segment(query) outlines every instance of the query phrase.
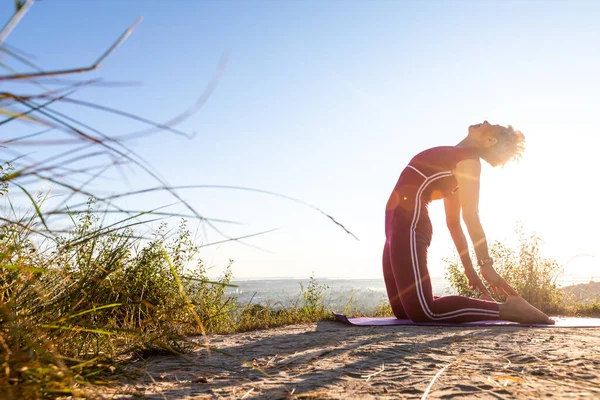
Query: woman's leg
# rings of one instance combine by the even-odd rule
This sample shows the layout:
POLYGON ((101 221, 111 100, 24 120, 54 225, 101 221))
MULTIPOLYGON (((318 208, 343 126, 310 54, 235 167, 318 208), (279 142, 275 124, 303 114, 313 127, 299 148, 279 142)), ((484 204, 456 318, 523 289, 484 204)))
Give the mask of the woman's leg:
POLYGON ((427 266, 427 251, 430 239, 427 235, 421 235, 407 227, 395 230, 389 243, 391 266, 403 308, 410 319, 416 322, 433 322, 433 321, 458 323, 485 320, 492 320, 499 319, 500 312, 499 303, 459 296, 446 296, 437 298, 433 297, 431 282, 427 266))
POLYGON ((383 267, 383 275, 387 293, 392 310, 396 318, 401 319, 407 319, 408 317, 405 312, 400 299, 400 295, 396 285, 392 269, 388 241, 384 246, 382 263, 383 267))

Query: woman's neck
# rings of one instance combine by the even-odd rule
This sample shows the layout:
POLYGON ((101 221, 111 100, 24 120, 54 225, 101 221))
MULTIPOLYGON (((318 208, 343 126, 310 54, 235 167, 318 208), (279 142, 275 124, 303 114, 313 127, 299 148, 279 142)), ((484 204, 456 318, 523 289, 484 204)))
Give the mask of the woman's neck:
POLYGON ((457 144, 457 146, 464 147, 478 148, 469 137, 467 137, 457 144))
POLYGON ((480 158, 486 159, 486 149, 482 148, 478 146, 476 141, 468 137, 467 137, 457 144, 458 147, 470 148, 476 150, 480 158))

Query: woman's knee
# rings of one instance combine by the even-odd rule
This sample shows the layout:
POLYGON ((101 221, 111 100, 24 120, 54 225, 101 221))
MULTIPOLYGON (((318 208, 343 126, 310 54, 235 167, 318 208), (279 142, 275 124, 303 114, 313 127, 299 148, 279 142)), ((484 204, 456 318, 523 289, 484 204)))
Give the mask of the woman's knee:
POLYGON ((407 312, 407 316, 408 315, 410 320, 414 322, 420 323, 423 322, 430 322, 432 321, 430 317, 426 314, 422 312, 407 312))
POLYGON ((390 301, 391 308, 395 318, 400 319, 407 319, 408 317, 400 301, 398 301, 394 302, 390 301))
POLYGON ((409 319, 415 322, 431 322, 430 312, 429 314, 423 307, 425 306, 421 302, 415 299, 407 300, 403 300, 404 310, 409 319))

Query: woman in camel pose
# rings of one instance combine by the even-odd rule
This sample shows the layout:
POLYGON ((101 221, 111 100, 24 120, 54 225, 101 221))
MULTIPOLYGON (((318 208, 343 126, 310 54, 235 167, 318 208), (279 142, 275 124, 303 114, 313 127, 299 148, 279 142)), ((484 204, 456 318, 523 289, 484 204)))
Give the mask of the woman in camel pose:
POLYGON ((383 255, 383 270, 387 293, 396 318, 408 318, 416 322, 451 322, 456 323, 485 320, 506 320, 524 323, 555 323, 549 317, 522 299, 508 283, 494 270, 493 261, 488 252, 487 240, 478 215, 481 159, 493 166, 501 165, 520 156, 524 146, 524 135, 510 126, 492 125, 486 121, 469 127, 467 137, 456 146, 444 146, 431 148, 416 155, 403 171, 387 203, 385 221, 386 239, 383 255), (470 286, 481 292, 481 299, 460 296, 433 297, 427 265, 427 251, 432 238, 432 227, 427 210, 428 203, 437 199, 444 199, 446 222, 461 259, 470 286), (466 238, 461 227, 461 214, 474 247, 481 273, 494 294, 504 294, 508 297, 505 303, 494 302, 474 268, 470 257, 466 238))

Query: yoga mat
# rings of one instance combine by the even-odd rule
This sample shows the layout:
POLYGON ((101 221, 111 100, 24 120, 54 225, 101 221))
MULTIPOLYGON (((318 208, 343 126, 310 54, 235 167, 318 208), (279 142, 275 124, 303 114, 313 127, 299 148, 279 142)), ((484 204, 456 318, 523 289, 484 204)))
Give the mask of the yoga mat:
POLYGON ((345 315, 333 312, 335 319, 340 322, 351 325, 360 326, 387 326, 402 325, 425 326, 471 327, 494 327, 498 326, 505 327, 534 327, 551 328, 555 327, 560 328, 600 328, 600 318, 571 318, 551 317, 556 321, 556 325, 530 324, 520 324, 515 322, 496 320, 481 321, 458 324, 459 323, 431 322, 414 322, 407 319, 385 318, 373 318, 367 317, 353 318, 349 318, 345 315))

